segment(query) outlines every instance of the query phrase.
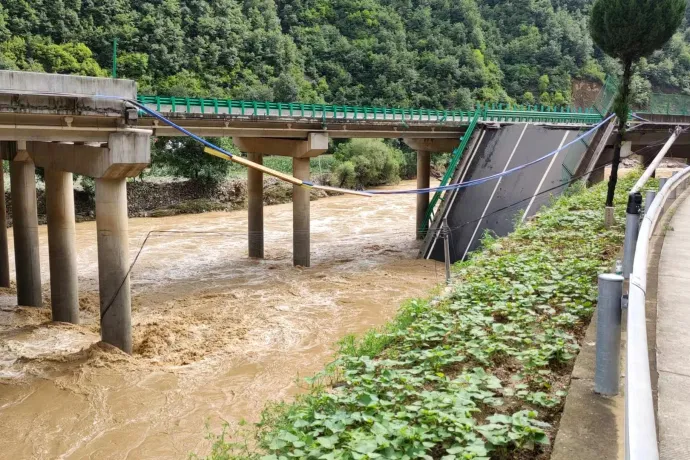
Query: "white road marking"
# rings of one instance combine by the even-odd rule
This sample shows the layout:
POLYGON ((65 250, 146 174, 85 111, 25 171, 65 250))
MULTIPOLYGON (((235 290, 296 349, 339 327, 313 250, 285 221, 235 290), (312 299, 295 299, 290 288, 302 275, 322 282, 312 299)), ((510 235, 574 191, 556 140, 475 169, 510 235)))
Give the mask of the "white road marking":
POLYGON ((530 210, 544 183, 546 178, 557 158, 561 152, 560 150, 564 144, 570 131, 566 131, 560 144, 558 148, 558 153, 553 156, 536 190, 523 214, 522 221, 523 223, 527 217, 530 210))
MULTIPOLYGON (((468 253, 477 233, 486 214, 501 182, 503 177, 499 177, 496 183, 492 193, 485 207, 481 217, 478 221, 474 231, 469 241, 461 260, 464 260, 468 253)), ((514 147, 502 172, 505 172, 508 168, 513 157, 523 137, 528 126, 528 124, 525 124, 520 136, 514 147)))

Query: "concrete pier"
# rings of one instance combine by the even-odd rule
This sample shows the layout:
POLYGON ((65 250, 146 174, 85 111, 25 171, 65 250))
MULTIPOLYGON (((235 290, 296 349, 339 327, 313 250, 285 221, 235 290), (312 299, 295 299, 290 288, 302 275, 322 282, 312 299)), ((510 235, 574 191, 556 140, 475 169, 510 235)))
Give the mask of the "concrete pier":
POLYGON ((0 196, 0 287, 10 287, 9 258, 6 211, 4 174, 0 174, 0 191, 2 192, 0 196))
MULTIPOLYGON (((293 264, 297 266, 310 267, 310 193, 309 189, 299 186, 293 184, 293 264)), ((309 180, 310 172, 310 163, 309 158, 293 158, 293 176, 302 180, 309 180)))
MULTIPOLYGON (((309 133, 306 139, 280 139, 253 137, 233 137, 233 142, 238 149, 248 154, 248 158, 253 161, 266 155, 292 156, 293 168, 293 176, 303 180, 309 180, 310 172, 310 158, 315 157, 327 151, 328 147, 328 135, 321 133, 309 133)), ((310 267, 310 194, 308 189, 298 186, 293 186, 293 262, 295 266, 310 267)), ((259 192, 263 193, 263 186, 259 187, 261 181, 262 173, 249 169, 248 173, 249 189, 249 215, 250 257, 258 257, 251 254, 259 254, 257 247, 258 236, 252 237, 252 229, 261 228, 261 257, 263 257, 263 214, 258 212, 263 205, 258 196, 259 192)))
POLYGON ((110 179, 101 178, 96 180, 96 210, 99 275, 99 285, 102 340, 119 348, 128 353, 132 352, 131 321, 131 300, 129 274, 127 197, 126 192, 126 178, 110 179))
POLYGON ((10 162, 11 193, 12 201, 13 227, 16 273, 17 301, 19 305, 41 307, 42 303, 41 276, 39 252, 35 170, 34 163, 25 155, 21 152, 17 152, 16 159, 10 162))
POLYGON ((73 173, 45 169, 46 211, 48 230, 51 297, 52 320, 79 324, 79 309, 77 271, 75 216, 74 204, 73 173))
MULTIPOLYGON (((427 151, 417 151, 417 189, 429 188, 430 184, 430 163, 431 154, 427 151)), ((427 231, 421 231, 425 223, 425 219, 429 204, 429 193, 419 193, 417 197, 416 224, 416 231, 417 239, 423 240, 427 231)))
MULTIPOLYGON (((247 170, 248 184, 248 254, 250 258, 264 259, 264 230, 263 207, 263 172, 250 168, 247 170)), ((248 153, 248 159, 253 162, 263 165, 263 155, 258 153, 248 153)))

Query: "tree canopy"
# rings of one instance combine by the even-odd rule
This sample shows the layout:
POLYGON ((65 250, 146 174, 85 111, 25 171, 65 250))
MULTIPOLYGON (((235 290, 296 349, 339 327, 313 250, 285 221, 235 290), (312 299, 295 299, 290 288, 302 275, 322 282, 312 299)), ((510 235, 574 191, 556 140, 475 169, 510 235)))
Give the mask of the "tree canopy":
MULTIPOLYGON (((620 72, 617 62, 596 49, 587 29, 593 0, 125 0, 4 0, 0 5, 0 68, 107 76, 111 65, 113 38, 119 41, 118 75, 138 80, 141 92, 176 95, 197 95, 252 99, 441 108, 466 107, 474 102, 569 102, 572 77, 601 80, 606 73, 620 72)), ((640 79, 659 89, 690 93, 690 31, 684 26, 661 51, 642 53, 648 57, 640 62, 640 79)), ((646 40, 659 41, 645 32, 656 21, 650 18, 639 25, 646 40)), ((684 0, 654 2, 636 0, 632 4, 669 4, 678 9, 684 0)), ((612 27, 625 18, 600 15, 612 27)), ((655 15, 666 14, 660 5, 653 10, 655 15)))
POLYGON ((636 61, 642 57, 648 55, 664 46, 674 34, 683 21, 686 7, 686 0, 599 0, 594 3, 591 15, 591 34, 595 42, 605 53, 622 61, 636 61))
POLYGON ((633 66, 639 59, 652 53, 663 47, 675 33, 684 19, 686 7, 686 0, 596 0, 591 11, 590 22, 590 29, 592 37, 599 47, 610 56, 619 60, 623 68, 623 78, 615 102, 615 111, 618 118, 617 140, 614 149, 613 161, 606 204, 612 207, 617 179, 617 174, 620 157, 621 144, 625 133, 631 99, 631 89, 633 81, 633 66))

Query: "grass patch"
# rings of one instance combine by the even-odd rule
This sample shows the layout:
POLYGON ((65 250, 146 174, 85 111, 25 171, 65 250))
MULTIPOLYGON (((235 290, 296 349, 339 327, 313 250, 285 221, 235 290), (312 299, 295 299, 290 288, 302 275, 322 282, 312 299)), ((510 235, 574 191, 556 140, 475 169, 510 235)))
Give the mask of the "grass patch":
POLYGON ((335 361, 309 381, 310 391, 291 403, 270 405, 263 413, 252 442, 233 443, 216 436, 209 459, 408 459, 417 458, 450 460, 529 459, 548 459, 576 354, 595 308, 597 274, 611 270, 612 261, 622 242, 626 194, 640 174, 631 174, 619 179, 616 201, 617 225, 610 229, 602 227, 606 183, 587 190, 578 188, 553 202, 551 207, 504 239, 485 236, 483 247, 469 261, 454 265, 455 276, 450 292, 427 300, 413 300, 404 304, 396 318, 383 328, 367 333, 360 340, 350 336, 342 341, 335 361))

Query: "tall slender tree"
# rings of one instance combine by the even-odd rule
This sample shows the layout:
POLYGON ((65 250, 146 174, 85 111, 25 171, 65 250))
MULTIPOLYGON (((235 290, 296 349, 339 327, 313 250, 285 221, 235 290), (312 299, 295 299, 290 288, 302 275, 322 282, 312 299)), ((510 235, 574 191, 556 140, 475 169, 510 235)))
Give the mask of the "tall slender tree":
POLYGON ((623 78, 614 105, 615 112, 618 118, 618 132, 614 150, 614 155, 606 202, 606 206, 612 206, 617 179, 621 147, 628 119, 631 81, 633 73, 633 65, 641 58, 664 46, 673 35, 683 20, 686 7, 686 0, 596 0, 592 8, 590 18, 590 32, 595 43, 607 54, 619 60, 623 68, 623 78))

